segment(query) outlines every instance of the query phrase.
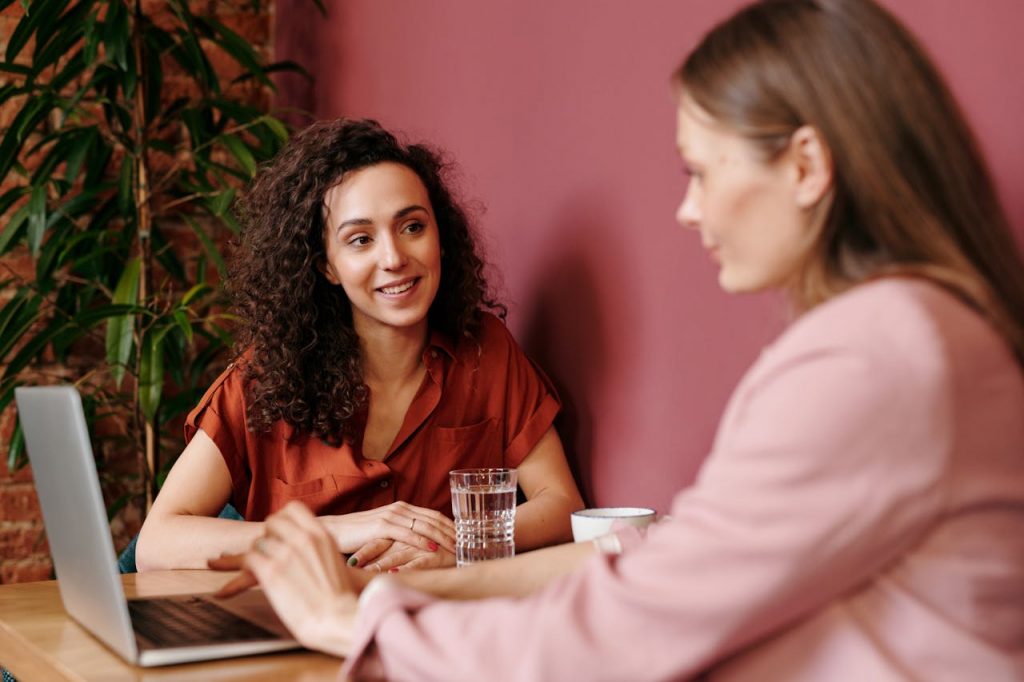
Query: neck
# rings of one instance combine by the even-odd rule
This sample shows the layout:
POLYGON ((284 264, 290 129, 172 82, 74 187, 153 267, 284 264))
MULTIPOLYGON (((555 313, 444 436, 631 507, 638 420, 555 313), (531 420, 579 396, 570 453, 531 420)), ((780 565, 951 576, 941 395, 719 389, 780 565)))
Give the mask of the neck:
POLYGON ((356 331, 359 337, 363 361, 363 369, 364 381, 371 386, 403 383, 416 375, 421 370, 421 358, 427 343, 428 331, 426 319, 420 324, 410 328, 375 327, 371 329, 361 329, 357 324, 356 331))

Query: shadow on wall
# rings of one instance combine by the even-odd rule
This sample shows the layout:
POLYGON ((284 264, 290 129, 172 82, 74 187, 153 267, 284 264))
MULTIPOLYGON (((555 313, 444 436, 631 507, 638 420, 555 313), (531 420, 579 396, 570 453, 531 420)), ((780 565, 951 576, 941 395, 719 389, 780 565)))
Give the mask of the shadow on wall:
POLYGON ((552 250, 530 277, 534 287, 524 298, 521 305, 523 325, 520 339, 527 354, 544 369, 558 390, 563 406, 555 424, 564 445, 569 463, 587 505, 595 505, 595 404, 600 404, 614 363, 609 353, 608 324, 624 318, 616 314, 614 303, 602 295, 602 277, 619 276, 618 271, 607 264, 621 260, 622 255, 598 250, 612 241, 599 238, 605 233, 609 214, 596 209, 591 198, 567 205, 562 215, 573 217, 553 220, 550 230, 552 250))

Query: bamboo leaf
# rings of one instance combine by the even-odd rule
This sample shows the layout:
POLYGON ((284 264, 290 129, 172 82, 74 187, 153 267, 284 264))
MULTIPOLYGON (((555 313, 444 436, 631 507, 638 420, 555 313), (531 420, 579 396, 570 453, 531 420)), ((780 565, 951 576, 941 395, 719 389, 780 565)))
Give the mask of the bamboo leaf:
POLYGON ((25 368, 31 362, 37 360, 51 340, 65 328, 65 322, 61 319, 51 319, 46 326, 21 347, 7 365, 4 372, 4 378, 15 376, 25 368))
MULTIPOLYGON (((73 57, 67 61, 62 69, 53 78, 50 83, 50 89, 55 92, 60 92, 72 81, 80 76, 91 63, 86 60, 85 55, 81 49, 75 53, 73 57)), ((62 111, 67 112, 76 104, 82 95, 77 95, 62 105, 62 111)))
POLYGON ((17 340, 8 329, 22 327, 26 318, 31 322, 38 307, 38 303, 33 307, 26 308, 32 301, 21 292, 16 296, 6 303, 0 311, 0 359, 6 354, 5 348, 9 349, 17 340), (28 309, 28 315, 24 314, 28 309))
POLYGON ((115 317, 131 316, 149 313, 146 309, 137 305, 121 304, 111 304, 102 306, 79 313, 73 318, 72 323, 82 329, 88 329, 105 320, 115 317))
POLYGON ((45 117, 51 105, 51 99, 47 96, 42 95, 37 97, 30 98, 26 104, 17 114, 0 142, 0 177, 6 177, 10 170, 29 133, 34 130, 45 117))
POLYGON ((33 257, 38 257, 46 222, 46 185, 38 185, 32 188, 31 197, 28 206, 29 211, 27 236, 29 249, 33 257))
POLYGON ((22 231, 27 222, 29 211, 28 204, 18 210, 11 218, 0 237, 0 254, 4 254, 16 245, 20 240, 22 231))
POLYGON ((187 315, 184 310, 179 309, 174 311, 173 316, 175 321, 185 337, 186 341, 190 346, 193 342, 193 329, 187 315))
POLYGON ((182 297, 180 304, 182 308, 188 307, 192 302, 205 296, 213 291, 213 287, 205 283, 199 283, 190 288, 182 297))
POLYGON ((83 162, 94 142, 98 133, 93 129, 90 128, 81 133, 74 136, 67 153, 64 178, 72 182, 77 178, 83 162))
POLYGON ((84 5, 79 5, 76 9, 69 13, 59 22, 60 30, 44 45, 37 44, 36 53, 32 61, 32 69, 34 74, 40 74, 45 69, 53 64, 63 56, 69 53, 82 37, 84 30, 83 17, 79 16, 84 5))
POLYGON ((10 351, 19 343, 36 322, 40 303, 39 297, 21 290, 17 297, 7 304, 4 309, 5 313, 9 310, 9 314, 5 315, 2 332, 0 336, 0 359, 5 358, 10 351))
POLYGON ((131 50, 131 39, 130 28, 127 10, 122 0, 112 0, 108 5, 108 11, 101 29, 102 40, 106 48, 108 60, 119 68, 123 73, 127 68, 127 52, 131 50))
POLYGON ((151 333, 144 340, 140 365, 139 390, 140 403, 143 413, 147 420, 152 420, 155 416, 160 404, 164 377, 163 358, 163 332, 151 333))
POLYGON ((261 118, 262 123, 272 132, 279 142, 284 143, 288 141, 289 137, 287 129, 283 123, 273 116, 268 115, 261 118))
POLYGON ((84 45, 83 52, 85 62, 91 64, 95 62, 100 38, 99 32, 95 29, 98 17, 96 12, 91 12, 86 20, 83 31, 84 33, 84 45))
POLYGON ((5 192, 0 198, 0 216, 6 213, 12 205, 28 193, 29 187, 14 187, 5 192))
MULTIPOLYGON (((112 377, 115 383, 120 388, 131 353, 133 342, 134 318, 133 314, 109 319, 107 324, 106 345, 107 362, 111 367, 112 377)), ((135 304, 138 296, 140 265, 139 258, 129 260, 116 286, 112 303, 117 304, 135 304)))
MULTIPOLYGON (((22 76, 30 76, 34 73, 31 68, 23 65, 9 62, 0 62, 0 70, 22 76)), ((14 86, 6 86, 9 87, 16 87, 14 86)))
POLYGON ((210 237, 199 223, 190 216, 185 216, 186 221, 199 239, 203 247, 205 252, 214 264, 221 278, 227 279, 227 269, 223 259, 215 245, 210 237))
POLYGON ((6 53, 6 62, 13 62, 31 38, 39 29, 41 22, 53 18, 52 12, 55 5, 59 4, 61 0, 41 0, 30 6, 12 33, 8 41, 6 53))
POLYGON ((34 37, 35 45, 33 58, 37 57, 40 51, 51 39, 54 34, 67 22, 74 20, 73 12, 64 13, 71 0, 36 0, 35 6, 30 5, 28 11, 36 11, 36 7, 46 14, 38 26, 34 37))
POLYGON ((234 135, 222 135, 220 139, 224 142, 228 152, 238 161, 240 166, 246 170, 250 177, 256 174, 256 160, 246 143, 234 135))
POLYGON ((215 42, 254 77, 273 90, 277 89, 265 73, 260 56, 246 40, 219 21, 211 17, 196 17, 196 23, 218 36, 215 42))
POLYGON ((47 222, 53 224, 53 228, 47 241, 43 244, 43 248, 39 250, 36 262, 36 283, 40 294, 46 294, 53 290, 59 283, 52 277, 53 269, 57 263, 62 249, 62 245, 68 235, 75 227, 74 223, 63 218, 58 214, 51 214, 51 219, 47 222))
POLYGON ((209 207, 211 212, 214 216, 221 217, 227 211, 235 197, 236 193, 233 188, 229 188, 217 194, 209 201, 209 207))

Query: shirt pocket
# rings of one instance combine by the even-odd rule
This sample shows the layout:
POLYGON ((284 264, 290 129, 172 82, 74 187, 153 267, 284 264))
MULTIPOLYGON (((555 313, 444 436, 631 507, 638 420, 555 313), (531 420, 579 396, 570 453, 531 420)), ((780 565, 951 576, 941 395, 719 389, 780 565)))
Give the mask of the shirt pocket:
POLYGON ((279 500, 284 501, 279 504, 274 504, 275 508, 280 508, 286 502, 295 499, 309 498, 324 493, 334 493, 336 486, 332 476, 325 476, 320 478, 294 483, 290 483, 278 477, 271 479, 271 492, 275 502, 279 500))
POLYGON ((455 427, 433 427, 432 436, 440 459, 450 463, 449 469, 504 467, 504 450, 502 446, 501 435, 497 419, 492 418, 475 424, 455 427))

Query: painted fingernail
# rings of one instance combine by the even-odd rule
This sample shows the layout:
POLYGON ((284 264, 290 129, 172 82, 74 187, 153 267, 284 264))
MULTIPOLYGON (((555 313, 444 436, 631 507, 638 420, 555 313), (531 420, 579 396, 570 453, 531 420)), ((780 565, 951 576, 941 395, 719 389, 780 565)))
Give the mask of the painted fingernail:
POLYGON ((347 561, 347 565, 350 567, 354 567, 358 565, 359 561, 359 560, 357 556, 351 556, 347 561))
POLYGON ((393 568, 389 568, 387 572, 390 573, 395 573, 399 572, 399 568, 397 567, 391 567, 393 568))
POLYGON ((438 550, 438 544, 432 541, 428 541, 427 545, 430 550, 430 551, 435 552, 438 550))

